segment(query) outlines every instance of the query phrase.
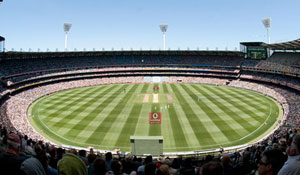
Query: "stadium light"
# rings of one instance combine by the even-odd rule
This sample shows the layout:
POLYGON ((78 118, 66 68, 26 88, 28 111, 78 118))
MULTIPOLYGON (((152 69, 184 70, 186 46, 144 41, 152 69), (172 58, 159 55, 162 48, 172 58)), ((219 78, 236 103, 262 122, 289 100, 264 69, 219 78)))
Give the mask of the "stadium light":
POLYGON ((64 23, 64 27, 65 37, 65 50, 67 50, 67 38, 68 40, 67 34, 69 31, 72 25, 72 23, 64 23))
POLYGON ((167 30, 168 26, 167 24, 162 24, 161 23, 160 28, 163 33, 163 50, 165 50, 165 34, 167 30))
POLYGON ((264 18, 263 17, 262 22, 267 30, 268 44, 270 44, 270 24, 271 18, 264 18))

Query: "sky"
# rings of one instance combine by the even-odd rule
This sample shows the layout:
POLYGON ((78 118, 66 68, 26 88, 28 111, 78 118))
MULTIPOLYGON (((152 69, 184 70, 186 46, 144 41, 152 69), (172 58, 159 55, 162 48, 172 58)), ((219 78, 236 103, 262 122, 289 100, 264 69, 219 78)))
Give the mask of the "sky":
POLYGON ((271 27, 270 31, 271 43, 275 43, 293 40, 300 38, 300 0, 79 0, 4 0, 0 5, 0 36, 6 37, 5 46, 7 51, 16 50, 48 51, 64 50, 65 34, 63 28, 64 22, 71 22, 72 26, 68 34, 68 50, 103 50, 123 50, 157 50, 162 49, 162 33, 159 28, 159 24, 168 24, 166 35, 166 48, 172 50, 194 50, 198 49, 203 50, 227 50, 240 49, 239 42, 267 42, 267 32, 261 20, 267 17, 271 17, 271 27))

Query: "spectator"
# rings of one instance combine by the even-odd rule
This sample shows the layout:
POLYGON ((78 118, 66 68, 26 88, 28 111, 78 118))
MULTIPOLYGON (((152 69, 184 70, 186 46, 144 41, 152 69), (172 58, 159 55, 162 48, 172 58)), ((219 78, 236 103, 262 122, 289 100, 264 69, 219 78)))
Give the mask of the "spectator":
POLYGON ((299 175, 300 173, 300 134, 296 134, 292 140, 292 141, 288 147, 286 152, 288 156, 288 160, 287 160, 282 168, 279 172, 278 175, 299 175))
POLYGON ((175 169, 171 167, 172 163, 172 161, 168 158, 164 160, 163 163, 169 167, 170 173, 170 174, 175 175, 179 174, 176 169, 175 169))
POLYGON ((223 167, 221 163, 219 162, 213 161, 211 161, 209 162, 203 166, 202 170, 201 171, 201 175, 223 175, 224 173, 223 167))
POLYGON ((236 174, 247 174, 251 173, 252 170, 255 169, 255 165, 254 164, 250 162, 250 154, 249 152, 245 152, 242 157, 242 162, 237 165, 234 170, 236 174))
POLYGON ((97 158, 94 162, 93 166, 94 166, 95 175, 105 175, 107 173, 107 169, 105 160, 101 159, 102 158, 97 158))
POLYGON ((264 152, 262 157, 259 163, 258 167, 258 171, 259 175, 277 175, 278 171, 280 170, 284 163, 285 159, 285 157, 281 150, 269 150, 264 152))
POLYGON ((35 155, 35 152, 32 146, 32 140, 30 139, 26 141, 28 142, 27 143, 25 147, 25 151, 24 152, 30 155, 35 155))
POLYGON ((135 173, 136 175, 137 168, 136 164, 137 163, 133 162, 133 158, 134 158, 132 154, 131 153, 127 153, 129 154, 126 154, 125 159, 125 161, 122 161, 123 168, 123 172, 126 174, 128 174, 135 173))
POLYGON ((49 164, 52 168, 57 169, 57 164, 58 160, 57 159, 56 148, 52 145, 48 148, 48 152, 50 156, 49 160, 49 164))
POLYGON ((39 161, 44 169, 47 175, 57 175, 58 173, 56 169, 55 169, 50 166, 49 165, 49 159, 45 151, 41 145, 40 144, 36 144, 35 147, 36 153, 36 157, 39 161))
POLYGON ((185 159, 183 168, 180 169, 180 174, 185 175, 194 175, 195 173, 195 169, 192 165, 192 159, 190 158, 186 158, 188 159, 185 159))
POLYGON ((113 160, 111 163, 111 166, 112 172, 109 172, 109 174, 119 175, 122 174, 123 167, 122 166, 121 162, 117 160, 113 160))
POLYGON ((79 150, 78 155, 79 158, 82 159, 85 164, 88 165, 88 160, 86 156, 86 151, 84 150, 79 150))
POLYGON ((58 172, 59 174, 68 175, 86 175, 88 174, 87 169, 84 163, 79 157, 72 153, 66 153, 60 161, 59 159, 58 166, 58 172))
POLYGON ((156 165, 152 162, 150 162, 146 164, 144 170, 144 172, 142 172, 146 175, 155 175, 156 169, 156 165))
MULTIPOLYGON (((142 165, 142 158, 138 157, 140 158, 136 158, 136 160, 135 163, 136 161, 136 166, 137 168, 142 165)), ((135 157, 136 157, 136 156, 135 155, 135 157)))
POLYGON ((25 147, 27 144, 28 137, 26 134, 22 139, 22 149, 20 149, 24 152, 25 151, 25 147))
POLYGON ((147 164, 152 162, 153 160, 152 161, 152 156, 147 156, 144 161, 144 165, 139 166, 137 170, 137 174, 140 175, 144 175, 145 168, 145 164, 146 166, 147 164))
POLYGON ((179 170, 180 168, 180 162, 178 158, 175 158, 172 163, 171 167, 174 169, 175 169, 179 170))
POLYGON ((168 165, 161 165, 158 169, 156 174, 159 175, 170 175, 170 171, 168 165))
POLYGON ((224 154, 221 160, 222 166, 223 164, 224 171, 224 175, 232 175, 234 171, 233 170, 233 166, 231 162, 231 159, 229 154, 225 154, 225 156, 224 154))
MULTIPOLYGON (((88 160, 88 174, 90 175, 94 175, 95 173, 94 161, 96 160, 97 156, 93 153, 90 152, 90 153, 87 158, 88 160)), ((106 163, 105 165, 105 169, 108 169, 106 167, 106 163)))
POLYGON ((61 158, 62 160, 63 154, 64 156, 65 150, 64 149, 59 147, 59 149, 58 147, 56 151, 57 155, 57 160, 58 162, 61 158))
POLYGON ((112 157, 112 153, 111 152, 107 152, 105 155, 105 159, 108 171, 109 171, 113 170, 111 168, 112 157))
POLYGON ((8 147, 6 151, 1 153, 0 154, 0 168, 1 172, 5 172, 5 173, 17 175, 22 173, 21 172, 20 168, 22 163, 25 159, 23 157, 19 156, 19 153, 21 148, 21 144, 19 136, 15 134, 12 133, 8 135, 7 139, 7 143, 8 147))
POLYGON ((26 175, 46 175, 46 173, 42 165, 38 159, 34 158, 30 158, 23 161, 23 162, 21 166, 21 168, 22 172, 26 175))

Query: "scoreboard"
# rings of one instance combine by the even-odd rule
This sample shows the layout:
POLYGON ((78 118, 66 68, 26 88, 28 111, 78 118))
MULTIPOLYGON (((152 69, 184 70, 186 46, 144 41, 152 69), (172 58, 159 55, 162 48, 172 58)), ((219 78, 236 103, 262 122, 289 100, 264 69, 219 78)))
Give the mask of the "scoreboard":
POLYGON ((266 59, 268 56, 268 48, 263 46, 264 43, 260 42, 242 42, 241 44, 240 42, 241 50, 245 55, 245 58, 252 59, 266 59))
POLYGON ((267 49, 265 47, 257 46, 248 46, 247 49, 247 57, 253 59, 263 59, 267 58, 267 49))

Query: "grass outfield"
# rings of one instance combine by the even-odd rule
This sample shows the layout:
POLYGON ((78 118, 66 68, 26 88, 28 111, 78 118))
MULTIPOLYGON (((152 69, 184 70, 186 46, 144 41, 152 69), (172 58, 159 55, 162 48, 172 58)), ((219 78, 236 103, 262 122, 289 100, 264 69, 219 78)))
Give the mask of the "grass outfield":
POLYGON ((85 147, 91 146, 98 149, 112 150, 118 148, 124 151, 130 151, 130 136, 164 136, 164 152, 172 152, 191 151, 217 148, 221 145, 224 147, 250 143, 256 140, 264 135, 275 126, 278 118, 282 113, 279 105, 270 98, 252 91, 222 86, 217 86, 197 84, 115 84, 80 88, 63 91, 38 99, 27 111, 34 117, 30 117, 30 121, 37 130, 48 139, 58 144, 85 147), (162 118, 161 124, 149 124, 149 112, 161 112, 162 118), (159 86, 158 95, 153 94, 153 86, 159 86))

